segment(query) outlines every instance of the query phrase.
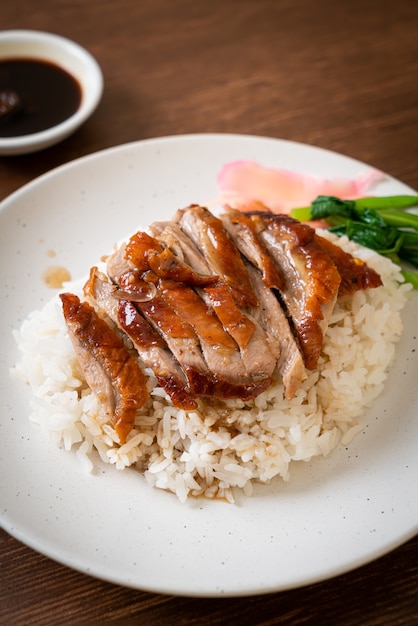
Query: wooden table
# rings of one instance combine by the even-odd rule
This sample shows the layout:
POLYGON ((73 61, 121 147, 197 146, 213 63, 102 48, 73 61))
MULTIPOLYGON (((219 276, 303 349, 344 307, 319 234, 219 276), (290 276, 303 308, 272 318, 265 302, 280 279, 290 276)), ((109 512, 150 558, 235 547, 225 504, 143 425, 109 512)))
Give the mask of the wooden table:
MULTIPOLYGON (((0 28, 30 28, 52 31, 75 40, 91 51, 103 69, 105 84, 104 97, 96 113, 78 132, 58 146, 37 154, 0 159, 0 199, 44 172, 78 157, 122 143, 150 137, 199 132, 222 132, 264 135, 313 144, 350 155, 381 168, 418 190, 418 3, 408 0, 223 0, 205 3, 194 0, 110 0, 65 3, 52 0, 3 2, 0 9, 0 28)), ((410 625, 418 623, 418 537, 369 565, 335 579, 298 589, 260 597, 217 599, 170 597, 122 588, 75 572, 29 549, 1 531, 0 623, 17 625, 36 624, 249 624, 410 625)))

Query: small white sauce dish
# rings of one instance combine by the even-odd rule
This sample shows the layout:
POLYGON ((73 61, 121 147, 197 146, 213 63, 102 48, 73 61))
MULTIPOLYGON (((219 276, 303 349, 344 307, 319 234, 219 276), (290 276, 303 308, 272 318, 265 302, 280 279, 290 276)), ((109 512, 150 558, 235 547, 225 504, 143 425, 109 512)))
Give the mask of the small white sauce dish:
POLYGON ((41 31, 29 30, 5 30, 0 32, 0 61, 23 59, 30 59, 54 64, 72 76, 80 86, 81 96, 78 108, 65 120, 43 130, 23 135, 7 137, 0 135, 0 154, 5 156, 26 154, 39 151, 51 146, 67 138, 89 118, 99 104, 103 91, 103 76, 99 65, 92 55, 78 44, 64 37, 54 34, 41 31))

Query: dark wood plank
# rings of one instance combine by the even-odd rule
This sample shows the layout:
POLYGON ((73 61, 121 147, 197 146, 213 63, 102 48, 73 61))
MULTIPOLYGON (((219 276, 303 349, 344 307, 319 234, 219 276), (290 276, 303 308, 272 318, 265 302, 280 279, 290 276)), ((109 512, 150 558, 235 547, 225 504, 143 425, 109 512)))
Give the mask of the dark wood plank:
POLYGON ((164 624, 170 625, 189 626, 202 624, 221 625, 237 624, 266 626, 270 624, 298 625, 317 624, 332 626, 336 624, 376 626, 398 624, 413 625, 418 619, 418 538, 411 540, 393 552, 368 565, 334 579, 299 589, 253 597, 220 599, 175 597, 141 592, 98 581, 60 565, 18 543, 2 532, 2 600, 0 611, 0 623, 8 623, 7 618, 13 617, 13 626, 39 625, 56 623, 65 624, 97 624, 99 615, 102 624, 118 623, 137 624, 139 618, 149 626, 164 624), (56 616, 56 622, 51 622, 51 616, 56 616), (21 585, 26 579, 28 587, 21 585))

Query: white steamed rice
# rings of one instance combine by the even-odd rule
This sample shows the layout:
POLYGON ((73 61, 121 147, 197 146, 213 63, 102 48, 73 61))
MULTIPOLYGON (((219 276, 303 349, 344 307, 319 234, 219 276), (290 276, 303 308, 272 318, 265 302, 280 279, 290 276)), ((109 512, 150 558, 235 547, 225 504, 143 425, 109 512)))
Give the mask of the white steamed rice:
MULTIPOLYGON (((402 328, 401 314, 410 286, 403 282, 398 266, 370 250, 357 246, 345 238, 338 239, 328 233, 322 232, 349 252, 364 260, 381 275, 383 287, 358 292, 352 297, 338 302, 334 310, 317 370, 309 374, 291 402, 284 399, 282 385, 279 381, 252 402, 231 400, 216 406, 204 401, 197 411, 185 411, 174 408, 148 369, 151 400, 138 414, 135 426, 124 445, 119 445, 116 433, 84 379, 67 332, 58 295, 41 310, 33 311, 14 335, 22 358, 12 371, 29 385, 33 393, 30 419, 44 429, 67 450, 72 450, 89 471, 93 469, 97 453, 104 462, 113 464, 120 470, 131 465, 141 471, 150 485, 174 492, 182 502, 189 496, 221 497, 234 502, 233 488, 243 489, 250 496, 254 482, 268 483, 276 476, 288 481, 291 461, 299 460, 308 461, 317 456, 326 456, 340 444, 346 445, 364 426, 361 417, 365 409, 382 391, 402 328)), ((82 282, 65 284, 65 290, 81 293, 82 282)))

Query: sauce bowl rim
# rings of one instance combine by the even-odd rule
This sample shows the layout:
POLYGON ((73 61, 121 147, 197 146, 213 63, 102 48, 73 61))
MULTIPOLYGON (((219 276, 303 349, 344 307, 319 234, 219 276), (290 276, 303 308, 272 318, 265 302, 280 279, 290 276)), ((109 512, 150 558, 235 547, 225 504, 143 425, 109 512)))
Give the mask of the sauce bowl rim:
POLYGON ((28 59, 50 62, 65 70, 77 80, 81 89, 81 98, 80 105, 74 113, 62 122, 39 132, 13 137, 0 137, 0 155, 16 155, 39 151, 55 144, 65 139, 84 123, 91 115, 97 107, 102 97, 104 83, 102 70, 93 55, 78 43, 61 35, 39 30, 12 29, 0 31, 0 60, 23 58, 28 59))

